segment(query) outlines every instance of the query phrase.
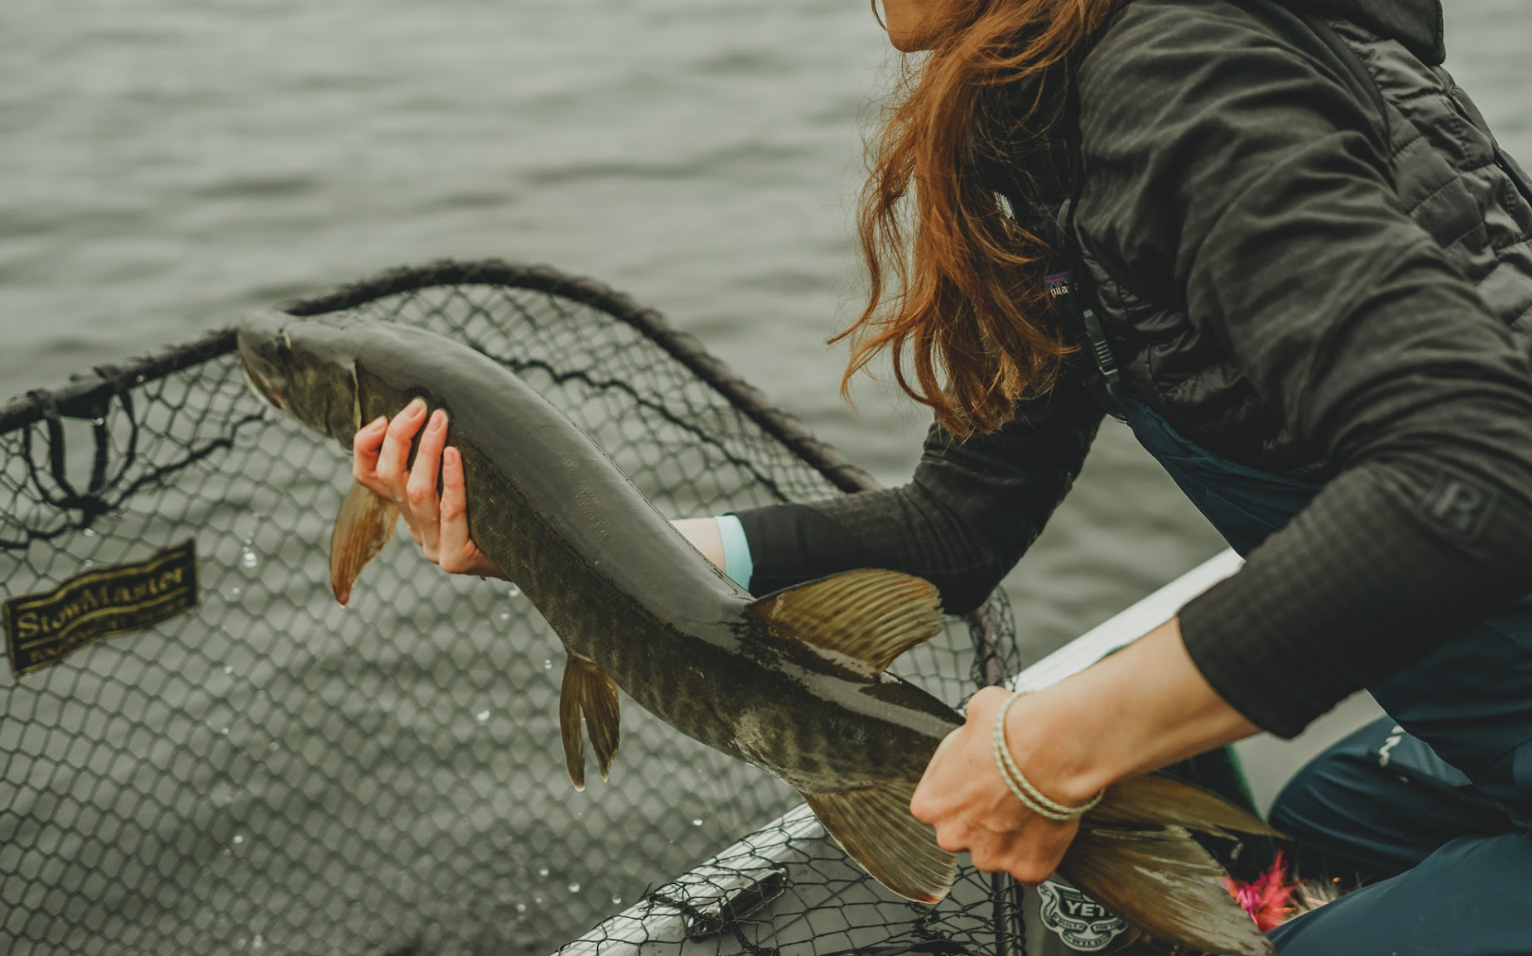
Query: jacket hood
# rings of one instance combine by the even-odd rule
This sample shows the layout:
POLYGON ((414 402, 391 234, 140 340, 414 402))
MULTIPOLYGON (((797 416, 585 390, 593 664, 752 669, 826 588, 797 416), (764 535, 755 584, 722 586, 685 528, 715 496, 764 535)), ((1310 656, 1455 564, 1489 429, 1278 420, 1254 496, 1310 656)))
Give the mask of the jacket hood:
POLYGON ((1333 16, 1345 19, 1387 38, 1397 40, 1428 65, 1440 65, 1445 59, 1444 23, 1441 0, 1283 0, 1284 4, 1292 9, 1322 16, 1333 16))

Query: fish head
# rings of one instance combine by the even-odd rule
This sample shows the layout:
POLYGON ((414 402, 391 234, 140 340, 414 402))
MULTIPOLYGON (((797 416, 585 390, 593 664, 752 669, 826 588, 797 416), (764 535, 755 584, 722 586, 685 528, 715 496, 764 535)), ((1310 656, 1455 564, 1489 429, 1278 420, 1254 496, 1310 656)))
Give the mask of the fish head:
POLYGON ((359 423, 355 336, 349 335, 343 325, 315 319, 305 319, 278 312, 263 312, 247 317, 237 328, 237 348, 250 386, 257 395, 314 430, 331 437, 348 447, 359 423))

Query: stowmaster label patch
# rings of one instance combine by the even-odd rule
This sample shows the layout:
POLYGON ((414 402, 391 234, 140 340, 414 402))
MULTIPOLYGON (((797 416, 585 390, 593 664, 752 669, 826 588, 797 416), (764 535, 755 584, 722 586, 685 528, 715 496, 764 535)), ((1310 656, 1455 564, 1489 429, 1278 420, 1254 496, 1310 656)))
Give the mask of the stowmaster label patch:
POLYGON ((18 676, 46 667, 105 636, 152 626, 196 605, 198 592, 194 542, 189 540, 141 562, 92 569, 67 580, 49 592, 7 599, 3 606, 6 651, 13 676, 18 676))

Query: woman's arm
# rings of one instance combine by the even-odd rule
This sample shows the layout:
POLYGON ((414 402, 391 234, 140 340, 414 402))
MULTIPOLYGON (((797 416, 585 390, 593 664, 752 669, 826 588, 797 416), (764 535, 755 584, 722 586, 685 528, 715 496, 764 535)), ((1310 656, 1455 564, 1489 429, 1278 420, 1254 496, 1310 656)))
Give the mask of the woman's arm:
MULTIPOLYGON (((1217 695, 1187 654, 1175 619, 1085 670, 1043 690, 1020 698, 1007 713, 1006 740, 1017 765, 1041 794, 1068 806, 1080 806, 1108 785, 1257 733, 1259 729, 1217 695)), ((911 803, 914 816, 934 827, 944 849, 969 851, 977 868, 992 872, 1005 871, 1027 884, 1038 884, 1054 872, 1077 828, 1077 822, 1056 822, 1031 813, 1013 796, 1001 777, 990 743, 994 722, 1009 692, 989 687, 969 700, 965 725, 952 733, 931 761, 911 803)))
POLYGON ((1104 414, 1076 368, 1067 368, 1052 394, 1018 407, 1016 418, 994 434, 957 439, 939 427, 932 427, 911 481, 899 487, 863 492, 807 503, 789 503, 738 512, 755 566, 749 589, 758 595, 852 568, 876 567, 917 575, 937 585, 948 613, 965 613, 979 606, 1031 545, 1077 476, 1104 414))

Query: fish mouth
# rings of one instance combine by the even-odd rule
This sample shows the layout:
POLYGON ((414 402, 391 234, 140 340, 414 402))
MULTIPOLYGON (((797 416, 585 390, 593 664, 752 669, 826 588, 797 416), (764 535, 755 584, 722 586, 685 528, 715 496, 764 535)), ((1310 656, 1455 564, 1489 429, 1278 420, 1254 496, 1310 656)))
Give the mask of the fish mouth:
POLYGON ((245 383, 250 392, 280 410, 286 410, 285 402, 280 392, 270 387, 268 383, 257 379, 247 365, 244 370, 245 383))

